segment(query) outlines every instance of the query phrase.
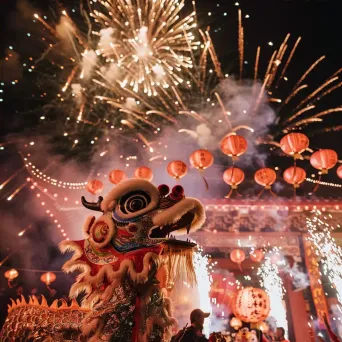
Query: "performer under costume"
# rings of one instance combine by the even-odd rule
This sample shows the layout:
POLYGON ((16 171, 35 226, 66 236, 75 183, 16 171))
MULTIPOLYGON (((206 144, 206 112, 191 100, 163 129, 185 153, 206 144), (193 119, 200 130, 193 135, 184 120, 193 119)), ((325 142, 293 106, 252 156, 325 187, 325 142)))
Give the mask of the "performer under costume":
POLYGON ((170 302, 167 296, 180 272, 187 273, 189 282, 195 282, 192 254, 195 244, 188 241, 178 241, 173 235, 183 234, 199 229, 204 222, 205 216, 203 207, 197 199, 185 198, 182 186, 175 186, 171 192, 165 184, 157 188, 148 181, 137 179, 120 182, 104 199, 100 197, 97 203, 89 203, 82 196, 82 204, 89 209, 103 212, 99 218, 88 217, 84 225, 85 240, 75 241, 64 241, 59 245, 62 252, 74 251, 72 258, 63 265, 64 272, 81 271, 70 291, 70 298, 76 298, 80 293, 85 293, 81 308, 74 299, 70 307, 63 300, 61 307, 56 300, 49 308, 44 297, 41 304, 33 296, 27 304, 24 298, 12 303, 6 322, 0 334, 0 341, 28 340, 65 341, 130 341, 134 342, 151 341, 169 341, 171 337, 171 326, 176 322, 171 313, 170 302))

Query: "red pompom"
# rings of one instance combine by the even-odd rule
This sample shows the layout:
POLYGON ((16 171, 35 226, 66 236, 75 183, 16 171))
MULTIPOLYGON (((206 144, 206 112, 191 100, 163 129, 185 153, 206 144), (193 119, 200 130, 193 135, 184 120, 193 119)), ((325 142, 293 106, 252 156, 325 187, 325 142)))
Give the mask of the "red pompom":
POLYGON ((184 196, 184 190, 182 186, 178 185, 176 186, 174 186, 170 195, 171 199, 176 200, 181 200, 184 196))
POLYGON ((160 196, 164 197, 168 195, 169 193, 169 187, 167 185, 163 184, 161 185, 160 186, 159 184, 158 189, 160 196))

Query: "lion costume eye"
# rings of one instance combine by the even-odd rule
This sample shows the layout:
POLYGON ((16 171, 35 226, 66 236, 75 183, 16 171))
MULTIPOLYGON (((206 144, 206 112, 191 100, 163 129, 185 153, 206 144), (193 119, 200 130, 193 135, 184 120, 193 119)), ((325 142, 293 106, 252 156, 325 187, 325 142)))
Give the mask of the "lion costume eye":
POLYGON ((150 196, 146 193, 142 191, 134 191, 136 192, 131 192, 125 195, 120 199, 118 204, 119 204, 120 211, 125 214, 127 214, 134 213, 146 208, 149 204, 150 204, 151 200, 150 196))

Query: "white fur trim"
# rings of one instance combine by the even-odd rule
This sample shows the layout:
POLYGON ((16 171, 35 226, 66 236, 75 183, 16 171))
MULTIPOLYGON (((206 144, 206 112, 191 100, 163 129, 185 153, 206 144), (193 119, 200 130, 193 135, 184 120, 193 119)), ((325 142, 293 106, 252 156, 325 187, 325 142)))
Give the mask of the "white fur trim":
MULTIPOLYGON (((192 198, 185 198, 171 207, 153 217, 153 223, 157 226, 162 226, 168 224, 174 223, 180 219, 183 215, 190 211, 193 211, 195 215, 194 219, 191 225, 191 232, 198 230, 202 226, 205 221, 205 213, 204 208, 200 201, 196 199, 192 198)), ((186 229, 184 228, 171 233, 174 234, 182 234, 186 233, 186 229)))
POLYGON ((141 179, 130 179, 120 183, 120 184, 113 188, 113 189, 104 199, 101 204, 101 209, 104 211, 111 210, 116 206, 117 200, 126 194, 133 191, 139 190, 144 191, 150 195, 151 201, 147 207, 141 210, 131 214, 120 213, 120 218, 127 219, 132 218, 143 215, 157 207, 160 198, 158 189, 151 183, 149 181, 141 179))

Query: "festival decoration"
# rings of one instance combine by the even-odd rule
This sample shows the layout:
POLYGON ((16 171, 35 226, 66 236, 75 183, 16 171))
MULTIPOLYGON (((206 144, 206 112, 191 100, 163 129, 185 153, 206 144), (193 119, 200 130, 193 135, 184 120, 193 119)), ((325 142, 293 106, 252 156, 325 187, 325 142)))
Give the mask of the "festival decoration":
POLYGON ((230 258, 233 262, 238 264, 238 265, 241 270, 241 265, 242 263, 245 259, 245 252, 243 250, 239 249, 233 249, 230 254, 230 258))
POLYGON ((333 150, 329 149, 322 149, 320 150, 315 152, 311 155, 310 160, 311 165, 315 168, 321 171, 322 174, 327 174, 329 169, 333 168, 337 163, 338 159, 337 153, 333 150))
POLYGON ((201 149, 193 152, 190 157, 190 162, 192 166, 199 170, 204 170, 208 168, 213 165, 214 159, 212 153, 207 150, 201 149))
POLYGON ((337 175, 341 180, 342 178, 342 165, 341 165, 337 168, 337 172, 336 170, 337 173, 337 175))
POLYGON ((230 321, 230 326, 236 330, 238 330, 242 327, 242 323, 240 319, 236 317, 233 317, 230 321))
POLYGON ((174 161, 172 161, 168 164, 167 169, 167 171, 169 175, 177 180, 181 179, 182 178, 187 174, 188 168, 186 164, 182 161, 178 160, 174 161))
POLYGON ((298 159, 302 158, 301 155, 309 146, 309 140, 307 136, 301 133, 289 133, 282 138, 280 142, 280 146, 283 152, 286 154, 294 157, 294 159, 298 159))
POLYGON ((271 187, 274 183, 276 180, 276 173, 273 169, 267 168, 262 168, 255 172, 254 179, 258 184, 264 187, 260 192, 258 196, 262 194, 265 189, 270 191, 272 195, 276 195, 272 192, 271 187))
POLYGON ((205 184, 207 191, 209 188, 209 186, 207 181, 203 175, 204 170, 208 168, 213 164, 214 160, 212 153, 207 150, 201 149, 193 152, 190 157, 190 161, 191 165, 197 169, 202 174, 202 178, 205 184))
POLYGON ((225 137, 221 142, 221 148, 222 152, 230 157, 232 157, 233 161, 237 160, 239 156, 246 152, 247 148, 247 142, 245 138, 241 136, 233 134, 225 137))
POLYGON ((111 183, 116 185, 123 181, 127 179, 127 178, 126 174, 121 170, 115 169, 109 173, 109 179, 111 183))
POLYGON ((19 274, 17 270, 15 269, 9 269, 11 270, 7 270, 4 274, 4 275, 8 280, 8 284, 9 288, 12 288, 12 281, 16 278, 17 278, 19 274))
POLYGON ((250 323, 255 323, 260 322, 264 320, 268 317, 270 310, 270 301, 269 297, 266 292, 258 288, 248 287, 239 291, 236 296, 235 302, 233 307, 233 311, 234 315, 242 321, 250 323))
POLYGON ((224 172, 223 177, 224 182, 231 186, 231 190, 230 191, 227 195, 226 197, 229 198, 232 194, 233 190, 237 190, 239 183, 240 185, 243 181, 245 176, 243 171, 240 169, 235 167, 231 167, 224 172))
POLYGON ((90 181, 89 181, 86 186, 87 191, 92 194, 94 195, 101 192, 103 189, 103 183, 100 181, 95 179, 90 181))
POLYGON ((261 262, 264 258, 264 254, 262 250, 260 249, 259 249, 252 251, 250 254, 250 258, 253 262, 257 262, 257 263, 261 262))
MULTIPOLYGON (((74 298, 84 291, 83 307, 79 308, 75 301, 69 308, 64 303, 59 309, 57 300, 51 308, 47 307, 44 297, 41 305, 34 297, 29 304, 22 302, 13 304, 9 310, 9 316, 0 334, 0 340, 11 335, 11 339, 33 333, 38 338, 48 338, 54 341, 63 340, 66 333, 76 341, 82 337, 89 341, 101 339, 138 342, 142 341, 161 340, 166 336, 170 336, 172 325, 175 321, 170 312, 170 301, 166 297, 166 282, 157 282, 157 276, 160 271, 167 273, 165 278, 174 283, 180 273, 186 274, 188 284, 193 284, 195 280, 193 249, 196 245, 192 242, 176 240, 171 234, 189 233, 201 227, 205 220, 204 209, 199 201, 184 196, 184 191, 180 185, 173 188, 170 195, 166 184, 158 188, 146 180, 140 179, 131 179, 119 183, 104 199, 100 197, 97 203, 89 202, 82 198, 82 204, 88 209, 103 213, 99 218, 88 217, 83 228, 85 239, 76 241, 64 241, 59 245, 62 252, 73 251, 75 255, 63 265, 63 270, 68 273, 77 270, 81 271, 70 291, 70 297, 74 298), (26 316, 25 312, 29 312, 34 319, 30 327, 22 323, 26 316), (55 324, 43 324, 48 316, 55 324), (16 322, 18 328, 13 332, 12 321, 16 322)), ((46 273, 44 280, 49 278, 46 273)))
POLYGON ((301 168, 296 166, 292 166, 284 171, 283 176, 284 180, 288 183, 294 186, 294 188, 298 188, 300 185, 300 184, 304 182, 306 178, 306 174, 305 170, 301 168))
POLYGON ((52 284, 51 283, 55 281, 56 279, 56 275, 52 272, 47 272, 41 275, 40 280, 48 286, 52 284))
POLYGON ((141 166, 136 169, 134 173, 135 178, 148 180, 149 181, 151 182, 153 178, 153 173, 151 169, 145 166, 141 166))

